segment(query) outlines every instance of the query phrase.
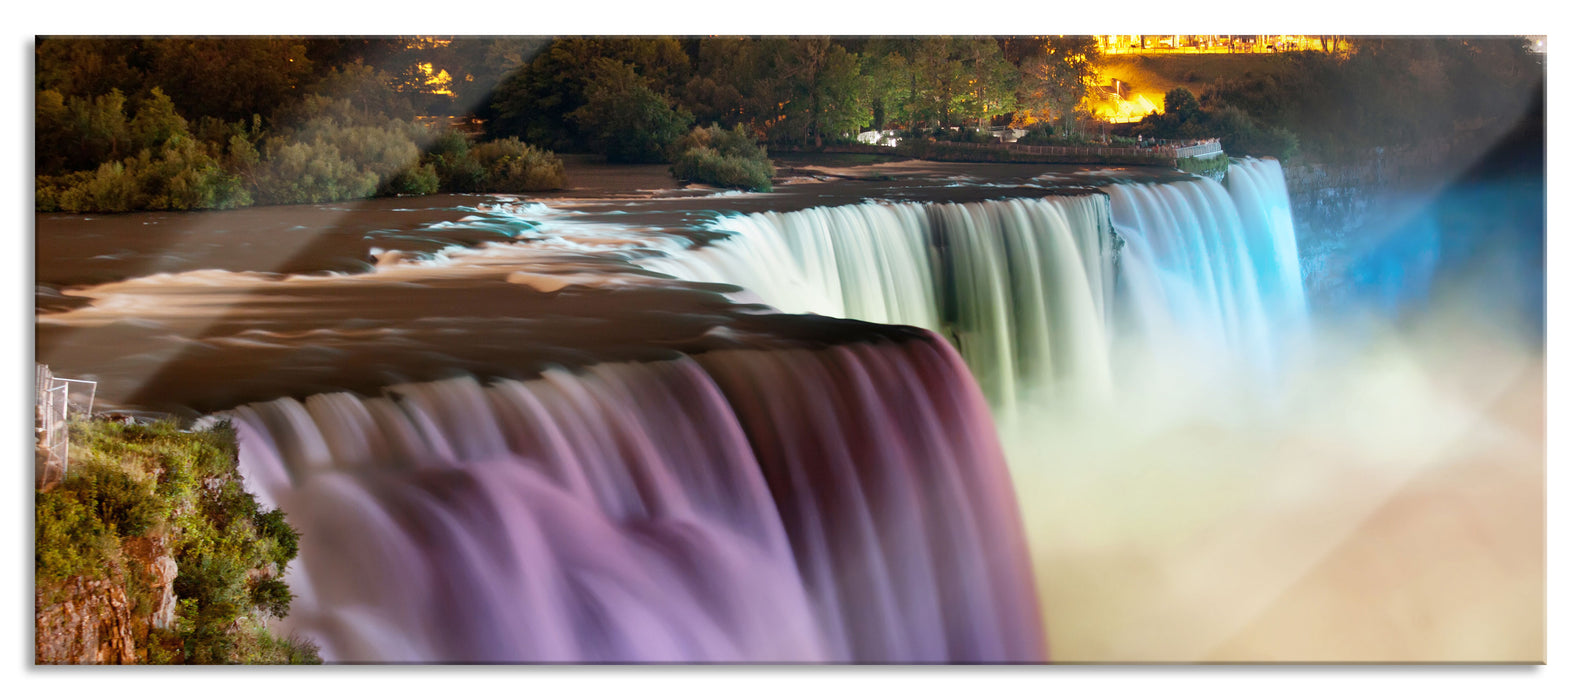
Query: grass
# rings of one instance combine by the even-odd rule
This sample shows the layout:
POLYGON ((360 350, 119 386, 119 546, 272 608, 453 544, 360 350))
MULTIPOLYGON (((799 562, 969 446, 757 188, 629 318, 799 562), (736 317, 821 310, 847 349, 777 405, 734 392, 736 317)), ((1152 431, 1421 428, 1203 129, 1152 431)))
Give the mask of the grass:
POLYGON ((1216 176, 1227 172, 1229 164, 1229 156, 1224 153, 1220 153, 1211 158, 1177 158, 1176 169, 1195 174, 1216 176))

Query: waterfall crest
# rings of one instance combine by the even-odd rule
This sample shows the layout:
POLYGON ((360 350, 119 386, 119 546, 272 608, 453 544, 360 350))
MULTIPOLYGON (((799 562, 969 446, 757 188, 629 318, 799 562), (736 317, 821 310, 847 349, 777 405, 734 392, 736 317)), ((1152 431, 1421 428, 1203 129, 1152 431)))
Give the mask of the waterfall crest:
POLYGON ((1307 312, 1283 172, 1277 160, 1245 160, 1232 163, 1223 184, 1202 177, 1162 183, 1129 182, 1106 185, 1104 194, 935 204, 879 202, 722 217, 713 228, 726 237, 684 252, 637 261, 645 267, 683 279, 738 284, 748 297, 783 311, 913 325, 942 333, 955 345, 990 400, 1002 414, 1014 415, 1019 402, 1065 402, 1079 406, 1111 397, 1117 382, 1156 381, 1188 353, 1204 367, 1252 368, 1273 374, 1286 350, 1305 333, 1307 312))
POLYGON ((1113 245, 1106 203, 1101 195, 936 204, 878 202, 723 217, 714 227, 727 237, 681 254, 637 261, 645 267, 684 279, 735 284, 776 310, 918 326, 950 336, 991 402, 1003 406, 1030 393, 1070 392, 1085 398, 1104 398, 1110 389, 1105 321, 1113 283, 1113 245))
POLYGON ((242 446, 241 469, 264 500, 278 504, 303 533, 301 559, 289 576, 298 598, 287 625, 321 642, 328 660, 396 662, 1009 662, 1043 660, 1042 628, 1016 502, 987 410, 964 368, 940 338, 931 334, 891 345, 854 343, 824 349, 726 350, 674 361, 601 365, 483 386, 470 379, 397 387, 380 399, 334 394, 246 405, 233 411, 242 446))

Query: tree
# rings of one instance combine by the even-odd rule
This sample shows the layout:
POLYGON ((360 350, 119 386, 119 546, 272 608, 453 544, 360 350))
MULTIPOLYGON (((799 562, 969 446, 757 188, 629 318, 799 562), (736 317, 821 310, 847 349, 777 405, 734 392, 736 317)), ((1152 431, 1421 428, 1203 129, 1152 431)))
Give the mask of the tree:
POLYGON ((1050 37, 1042 41, 1042 51, 1028 57, 1020 65, 1022 76, 1022 102, 1031 118, 1043 121, 1059 121, 1067 133, 1090 89, 1097 80, 1097 72, 1092 59, 1100 52, 1093 36, 1050 37))
POLYGON ((1200 111, 1198 99, 1188 88, 1181 86, 1172 89, 1166 94, 1164 100, 1165 112, 1169 114, 1180 114, 1184 116, 1194 115, 1200 111))
POLYGON ((142 40, 131 38, 70 38, 41 38, 35 46, 35 81, 37 90, 54 90, 67 97, 102 95, 117 89, 124 94, 135 94, 144 90, 146 55, 141 49, 142 40))
POLYGON ((977 120, 980 128, 988 126, 988 120, 994 116, 1014 111, 1017 107, 1016 90, 1019 75, 1016 68, 1006 60, 999 44, 990 38, 964 40, 963 50, 970 91, 966 112, 977 120))
POLYGON ((784 91, 788 98, 785 109, 784 132, 790 141, 811 141, 816 146, 822 146, 825 137, 853 133, 867 123, 871 116, 862 99, 865 89, 857 58, 838 45, 832 45, 828 37, 790 40, 776 62, 777 73, 784 78, 784 91))
POLYGON ((779 81, 774 62, 778 58, 772 42, 744 37, 701 38, 698 43, 697 70, 682 88, 683 104, 702 122, 715 122, 726 125, 744 124, 760 136, 766 136, 781 114, 780 103, 783 99, 778 88, 779 81))
POLYGON ((494 117, 488 128, 490 134, 498 138, 517 136, 528 142, 562 151, 576 149, 587 144, 566 117, 589 102, 591 80, 595 79, 599 58, 628 64, 637 75, 645 78, 647 90, 665 97, 671 96, 691 62, 676 39, 665 37, 643 38, 594 38, 574 37, 555 40, 530 63, 503 79, 490 106, 494 117))
POLYGON ((568 116, 579 125, 585 140, 596 150, 605 154, 611 162, 636 163, 664 163, 666 147, 684 134, 693 117, 684 110, 677 110, 661 95, 648 87, 648 81, 637 74, 631 64, 608 58, 597 58, 594 66, 595 76, 587 88, 587 102, 568 116))
POLYGON ((126 97, 118 90, 113 90, 108 94, 86 99, 72 97, 66 101, 69 117, 66 139, 70 145, 66 150, 65 169, 72 170, 91 169, 102 163, 123 158, 133 153, 125 111, 126 97))
POLYGON ((269 115, 277 108, 289 104, 304 93, 311 79, 313 66, 307 55, 306 45, 302 40, 285 37, 255 38, 229 37, 225 38, 163 39, 146 40, 144 47, 149 57, 148 80, 158 86, 189 116, 210 116, 229 121, 249 118, 255 114, 269 115))
POLYGON ((463 47, 462 55, 465 66, 452 73, 460 77, 454 89, 456 93, 455 103, 461 112, 487 118, 493 117, 490 106, 496 90, 512 74, 528 64, 552 41, 546 37, 505 37, 491 40, 461 38, 454 40, 463 47))
POLYGON ((912 121, 909 108, 916 100, 916 83, 912 69, 902 48, 897 46, 895 39, 876 39, 870 41, 862 54, 863 70, 868 79, 865 85, 867 93, 865 98, 873 115, 872 125, 877 129, 885 129, 893 123, 902 123, 910 126, 912 121))
POLYGON ((958 51, 959 39, 948 37, 928 37, 917 44, 912 59, 918 88, 915 93, 916 101, 912 107, 922 125, 949 126, 962 111, 965 101, 967 83, 966 72, 958 51))
POLYGON ((395 77, 390 74, 365 64, 360 58, 332 69, 314 86, 314 92, 330 98, 347 100, 363 120, 412 119, 416 114, 411 99, 394 88, 395 77))

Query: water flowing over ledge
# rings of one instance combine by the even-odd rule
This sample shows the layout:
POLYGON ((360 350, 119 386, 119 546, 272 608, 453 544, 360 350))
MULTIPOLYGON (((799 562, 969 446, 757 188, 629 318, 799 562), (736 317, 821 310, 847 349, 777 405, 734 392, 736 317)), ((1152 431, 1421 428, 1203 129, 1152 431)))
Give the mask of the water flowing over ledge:
POLYGON ((1223 184, 1205 178, 1107 185, 1103 195, 1005 199, 967 203, 876 202, 722 217, 713 227, 726 237, 674 255, 637 260, 638 265, 682 279, 737 284, 746 290, 744 296, 789 313, 811 313, 928 328, 950 338, 997 409, 1012 414, 1019 403, 1090 402, 1109 399, 1118 380, 1131 386, 1157 381, 1186 354, 1199 361, 1205 373, 1254 370, 1271 377, 1305 333, 1307 313, 1287 195, 1277 160, 1246 160, 1233 163, 1223 184))
POLYGON ((500 381, 486 388, 467 380, 398 387, 383 399, 334 394, 253 404, 236 410, 244 474, 305 533, 293 589, 301 594, 287 625, 324 643, 326 658, 338 661, 512 662, 1031 662, 1044 660, 1043 632, 1016 501, 986 406, 954 353, 937 335, 899 343, 852 344, 819 350, 721 351, 677 361, 599 365, 578 373, 553 371, 534 381, 500 381))
MULTIPOLYGON (((425 258, 383 254, 370 272, 326 277, 197 271, 96 286, 89 304, 39 324, 60 346, 89 355, 117 348, 115 395, 217 411, 235 406, 249 482, 305 532, 289 627, 321 641, 333 661, 651 661, 1047 661, 1031 562, 1023 520, 1073 510, 1057 499, 1033 498, 1018 507, 1010 477, 1034 471, 1061 476, 1070 457, 1058 444, 1008 468, 1002 452, 1027 434, 1059 434, 1046 405, 1089 411, 1159 386, 1243 376, 1235 386, 1266 390, 1306 320, 1277 162, 1237 162, 1221 184, 1199 178, 1106 183, 1103 189, 1022 187, 955 198, 842 199, 838 205, 724 214, 652 202, 653 210, 576 212, 537 204, 492 206, 464 224, 515 232, 510 240, 425 258)), ((1205 395, 1186 387, 1175 392, 1196 407, 1205 395)))

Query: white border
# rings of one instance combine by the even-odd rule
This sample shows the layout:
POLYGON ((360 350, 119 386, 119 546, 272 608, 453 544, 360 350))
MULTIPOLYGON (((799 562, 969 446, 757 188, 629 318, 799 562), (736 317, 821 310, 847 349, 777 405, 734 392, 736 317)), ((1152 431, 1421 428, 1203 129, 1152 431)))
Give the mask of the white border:
MULTIPOLYGON (((5 116, 15 159, 4 175, 18 213, 7 273, 15 299, 4 308, 12 335, 1 424, 19 497, 12 502, 1 606, 10 634, 0 634, 0 658, 7 662, 3 686, 10 697, 170 698, 214 695, 228 698, 361 697, 368 695, 433 698, 530 697, 670 697, 871 698, 1043 696, 1181 698, 1431 697, 1460 698, 1580 696, 1576 600, 1582 590, 1577 574, 1577 411, 1576 275, 1565 269, 1580 259, 1569 216, 1554 216, 1575 190, 1574 174, 1551 167, 1548 308, 1550 424, 1559 429, 1549 433, 1549 666, 1537 668, 1385 667, 1040 667, 1007 669, 739 668, 334 668, 305 671, 274 669, 33 669, 31 665, 30 518, 25 436, 32 354, 31 135, 32 38, 36 34, 657 34, 915 34, 1148 33, 1549 34, 1550 114, 1575 115, 1577 36, 1558 3, 1441 3, 1426 11, 1390 10, 1375 0, 1308 3, 1171 2, 886 5, 825 0, 744 4, 611 2, 558 4, 484 1, 450 5, 401 1, 363 5, 360 11, 321 1, 117 3, 95 1, 42 4, 9 16, 21 32, 9 48, 17 66, 5 116)), ((1550 163, 1582 164, 1562 119, 1549 145, 1550 163)))

